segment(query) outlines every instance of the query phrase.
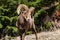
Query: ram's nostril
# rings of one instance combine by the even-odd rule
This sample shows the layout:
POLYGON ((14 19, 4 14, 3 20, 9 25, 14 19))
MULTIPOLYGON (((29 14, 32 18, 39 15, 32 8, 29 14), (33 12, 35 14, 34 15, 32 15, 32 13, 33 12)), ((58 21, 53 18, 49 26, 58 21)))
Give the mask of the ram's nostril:
POLYGON ((30 19, 27 20, 30 21, 30 19))

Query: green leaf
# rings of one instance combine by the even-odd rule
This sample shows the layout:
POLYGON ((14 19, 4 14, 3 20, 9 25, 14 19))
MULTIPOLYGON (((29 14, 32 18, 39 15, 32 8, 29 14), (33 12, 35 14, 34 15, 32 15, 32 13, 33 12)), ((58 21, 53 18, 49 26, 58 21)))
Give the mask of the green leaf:
POLYGON ((47 28, 51 27, 52 23, 51 22, 47 22, 46 24, 46 28, 47 28))
POLYGON ((12 33, 13 32, 17 32, 19 30, 14 26, 7 26, 8 31, 9 29, 13 29, 12 33))
POLYGON ((3 25, 0 23, 0 27, 1 29, 3 25))
POLYGON ((12 27, 13 31, 13 32, 17 32, 19 30, 15 27, 12 27))
POLYGON ((60 9, 60 3, 56 8, 56 9, 60 9))
POLYGON ((1 19, 3 22, 5 18, 3 15, 1 19))
POLYGON ((35 12, 34 18, 38 17, 41 13, 42 12, 44 12, 44 9, 40 9, 36 14, 35 12))

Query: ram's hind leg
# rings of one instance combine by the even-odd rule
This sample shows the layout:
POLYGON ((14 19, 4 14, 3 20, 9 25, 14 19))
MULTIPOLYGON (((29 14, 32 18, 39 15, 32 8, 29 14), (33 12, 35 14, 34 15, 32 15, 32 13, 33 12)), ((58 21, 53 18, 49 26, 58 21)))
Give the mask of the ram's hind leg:
POLYGON ((26 35, 26 33, 28 30, 29 29, 25 29, 23 34, 22 35, 22 40, 24 40, 26 35))

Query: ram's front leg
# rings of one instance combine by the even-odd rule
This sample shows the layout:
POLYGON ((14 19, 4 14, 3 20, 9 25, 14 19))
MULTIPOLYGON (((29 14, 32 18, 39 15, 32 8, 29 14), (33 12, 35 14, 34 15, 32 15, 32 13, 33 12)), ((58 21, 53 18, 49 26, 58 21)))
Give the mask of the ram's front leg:
POLYGON ((38 40, 37 32, 35 26, 34 22, 33 25, 33 29, 35 33, 36 39, 37 40, 38 40))
POLYGON ((26 33, 23 33, 22 36, 22 40, 24 40, 26 33))

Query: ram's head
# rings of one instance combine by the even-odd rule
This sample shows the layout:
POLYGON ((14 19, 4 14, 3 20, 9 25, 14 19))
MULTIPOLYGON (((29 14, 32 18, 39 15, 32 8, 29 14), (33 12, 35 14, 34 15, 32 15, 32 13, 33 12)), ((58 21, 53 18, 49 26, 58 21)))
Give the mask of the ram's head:
POLYGON ((17 9, 17 13, 18 15, 23 14, 23 17, 27 20, 25 21, 30 21, 33 16, 34 10, 36 8, 32 7, 28 8, 26 5, 22 4, 20 4, 17 9), (21 9, 25 9, 22 11, 21 13, 21 9))

